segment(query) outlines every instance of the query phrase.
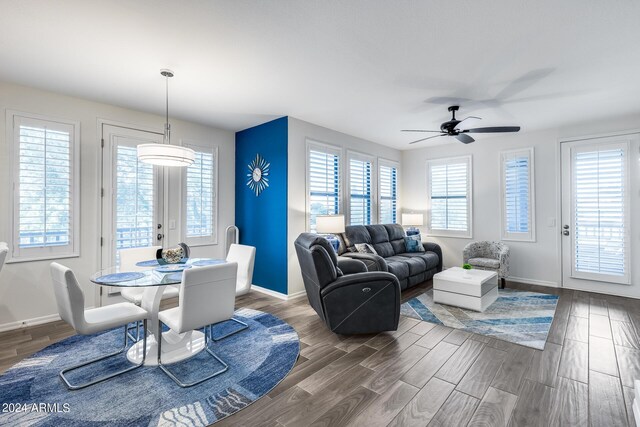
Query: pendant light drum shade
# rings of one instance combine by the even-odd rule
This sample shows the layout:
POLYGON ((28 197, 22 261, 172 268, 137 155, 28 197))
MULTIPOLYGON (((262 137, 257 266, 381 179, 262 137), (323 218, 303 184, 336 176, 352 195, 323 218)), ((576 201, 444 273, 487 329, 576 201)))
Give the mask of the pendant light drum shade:
POLYGON ((195 160, 195 151, 186 147, 168 144, 149 143, 147 144, 141 144, 137 146, 137 157, 142 162, 160 166, 171 166, 184 167, 193 164, 195 160))
POLYGON ((161 166, 180 167, 185 167, 193 164, 195 160, 195 151, 186 147, 171 145, 170 140, 169 107, 168 84, 169 78, 173 77, 174 73, 170 70, 166 69, 161 69, 160 74, 165 77, 166 89, 166 118, 163 144, 155 143, 141 144, 137 146, 137 154, 138 160, 144 163, 161 166))

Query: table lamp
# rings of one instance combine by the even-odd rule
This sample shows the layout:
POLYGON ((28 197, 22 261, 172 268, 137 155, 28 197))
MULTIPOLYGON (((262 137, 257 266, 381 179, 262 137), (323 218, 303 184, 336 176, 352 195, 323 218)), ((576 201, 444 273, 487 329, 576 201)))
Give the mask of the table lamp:
POLYGON ((423 214, 407 213, 402 213, 402 226, 408 227, 406 231, 407 236, 420 234, 420 230, 415 226, 421 226, 424 222, 424 218, 423 214))
POLYGON ((345 220, 344 215, 318 215, 316 218, 316 232, 319 234, 324 234, 327 239, 332 245, 337 253, 338 251, 340 242, 335 236, 336 233, 345 233, 345 220))

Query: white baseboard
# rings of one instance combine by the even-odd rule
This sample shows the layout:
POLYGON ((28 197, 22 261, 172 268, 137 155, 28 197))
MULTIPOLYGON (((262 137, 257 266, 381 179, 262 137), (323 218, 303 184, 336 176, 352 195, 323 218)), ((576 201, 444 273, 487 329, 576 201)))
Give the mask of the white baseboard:
POLYGON ((534 279, 524 278, 510 276, 506 278, 507 282, 512 281, 512 282, 528 284, 542 286, 558 288, 559 287, 558 283, 549 281, 546 281, 534 279))
POLYGON ((307 294, 305 291, 301 291, 288 295, 275 291, 261 287, 256 285, 251 285, 251 289, 264 294, 286 301, 290 301, 301 297, 307 294))
MULTIPOLYGON (((53 314, 44 316, 12 322, 0 324, 0 332, 2 332, 24 328, 43 324, 61 320, 59 314, 53 314)), ((91 309, 96 307, 88 307, 85 309, 91 309)))

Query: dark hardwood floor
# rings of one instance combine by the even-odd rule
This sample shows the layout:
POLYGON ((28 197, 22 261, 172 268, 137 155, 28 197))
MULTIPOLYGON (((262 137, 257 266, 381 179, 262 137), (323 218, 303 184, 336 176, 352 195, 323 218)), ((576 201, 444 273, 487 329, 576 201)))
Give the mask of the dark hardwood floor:
MULTIPOLYGON (((640 301, 636 300, 569 290, 544 288, 510 283, 508 287, 558 294, 560 298, 545 350, 541 351, 490 338, 402 317, 397 332, 366 336, 339 336, 328 331, 304 299, 286 302, 254 292, 239 298, 236 305, 271 312, 291 324, 300 336, 301 352, 295 368, 276 388, 252 405, 217 424, 221 426, 575 426, 634 426, 631 404, 633 399, 633 378, 640 378, 640 301)), ((61 321, 0 334, 0 372, 36 351, 73 334, 72 329, 61 321)), ((413 297, 431 286, 429 282, 403 293, 403 300, 413 297)))

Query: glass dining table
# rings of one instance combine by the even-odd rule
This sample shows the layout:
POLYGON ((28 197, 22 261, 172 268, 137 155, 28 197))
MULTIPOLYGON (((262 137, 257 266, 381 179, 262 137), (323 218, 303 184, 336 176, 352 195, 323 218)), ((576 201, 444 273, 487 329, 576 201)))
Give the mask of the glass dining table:
POLYGON ((101 286, 108 286, 126 288, 139 288, 144 289, 140 306, 149 312, 147 346, 144 350, 142 341, 137 342, 128 350, 127 355, 128 360, 133 363, 140 363, 146 350, 145 365, 157 365, 157 356, 158 340, 162 338, 162 362, 168 364, 189 358, 203 350, 205 346, 205 338, 203 333, 199 331, 194 331, 178 334, 170 330, 163 332, 159 329, 158 316, 163 293, 167 286, 179 285, 182 280, 183 271, 190 268, 198 268, 204 266, 225 263, 223 259, 199 258, 192 258, 181 264, 173 264, 161 265, 155 260, 142 261, 136 264, 138 271, 120 271, 118 267, 112 267, 101 270, 93 274, 89 279, 94 283, 101 286))

